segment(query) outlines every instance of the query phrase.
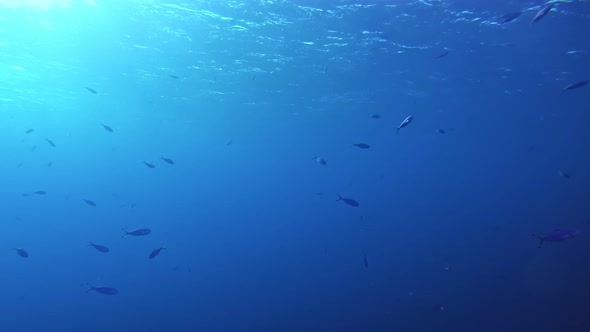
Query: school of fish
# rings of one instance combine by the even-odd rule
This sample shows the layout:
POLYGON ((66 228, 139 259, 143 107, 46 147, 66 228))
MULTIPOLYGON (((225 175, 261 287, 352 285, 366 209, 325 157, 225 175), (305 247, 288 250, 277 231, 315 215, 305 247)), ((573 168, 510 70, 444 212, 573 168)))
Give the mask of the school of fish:
MULTIPOLYGON (((545 242, 561 242, 573 239, 579 235, 580 231, 575 228, 563 228, 550 231, 542 235, 530 234, 539 241, 538 248, 542 247, 545 242)), ((175 161, 169 157, 160 155, 144 160, 138 160, 136 164, 141 164, 150 169, 154 169, 158 167, 169 167, 175 165, 175 161)), ((399 136, 401 129, 405 133, 412 128, 416 115, 406 113, 406 117, 395 120, 398 126, 392 126, 392 130, 399 136)), ((109 286, 88 285, 87 293, 93 292, 104 295, 119 295, 119 289, 109 286)), ((536 24, 549 15, 554 8, 554 3, 540 7, 531 20, 530 25, 536 24)), ((131 229, 124 229, 121 238, 149 236, 152 232, 151 228, 135 228, 131 229)), ((500 25, 506 25, 521 18, 525 14, 521 11, 514 11, 501 16, 495 22, 500 25)), ((586 79, 579 79, 566 85, 559 91, 560 95, 585 87, 590 81, 586 79)), ((354 198, 335 193, 335 201, 353 208, 360 208, 361 204, 354 198)), ((99 208, 99 203, 89 197, 78 197, 77 202, 89 208, 99 208)), ((106 254, 111 253, 111 249, 107 245, 91 242, 87 246, 92 248, 99 253, 106 254)), ((39 189, 22 193, 22 197, 26 198, 47 196, 49 192, 39 189)), ((104 135, 117 135, 119 127, 113 127, 104 123, 98 123, 98 127, 105 131, 104 135)), ((152 250, 146 257, 150 259, 155 259, 167 248, 162 245, 152 250)), ((445 48, 433 58, 442 62, 452 56, 449 50, 445 48)), ((27 250, 19 247, 10 248, 21 258, 29 259, 30 255, 27 250)), ((350 142, 351 146, 357 149, 371 151, 372 145, 361 142, 354 143, 350 142)), ((49 138, 38 138, 46 143, 51 149, 59 149, 59 145, 49 138)), ((315 155, 312 159, 321 166, 328 166, 328 162, 322 157, 315 155)), ((443 304, 435 303, 431 308, 433 312, 442 312, 444 308, 443 304)), ((99 98, 101 96, 97 89, 85 86, 85 90, 99 98)), ((24 129, 24 135, 35 136, 38 131, 34 128, 24 129)), ((365 269, 369 269, 369 259, 367 254, 363 254, 362 263, 365 269)), ((559 170, 558 174, 563 178, 568 180, 572 177, 567 172, 559 170)), ((380 120, 384 117, 378 113, 372 113, 369 118, 375 120, 380 120)), ((439 128, 435 131, 440 134, 445 134, 453 128, 439 128)), ((181 81, 181 77, 170 73, 169 78, 181 81)), ((450 272, 451 268, 448 264, 444 269, 450 272)), ((230 146, 234 140, 230 140, 226 145, 230 146)), ((37 146, 31 147, 31 151, 35 150, 37 146)), ((328 70, 326 65, 325 71, 327 75, 328 70)), ((51 166, 52 162, 47 165, 51 166)))

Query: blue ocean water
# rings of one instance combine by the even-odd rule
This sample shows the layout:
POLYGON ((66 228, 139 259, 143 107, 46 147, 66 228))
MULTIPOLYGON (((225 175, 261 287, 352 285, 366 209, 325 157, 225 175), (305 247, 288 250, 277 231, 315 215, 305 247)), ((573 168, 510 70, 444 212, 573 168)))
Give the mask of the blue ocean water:
POLYGON ((407 0, 243 0, 239 1, 73 0, 0 0, 0 172, 2 285, 0 331, 294 331, 590 331, 590 205, 590 153, 590 85, 562 92, 568 84, 590 79, 590 1, 552 1, 553 8, 539 22, 530 23, 545 1, 407 0), (554 229, 571 230, 569 239, 550 241, 554 229), (149 228, 149 235, 123 237, 125 231, 149 228), (503 14, 521 12, 515 20, 500 25, 503 14), (104 294, 91 287, 113 287, 119 294, 104 294), (396 133, 399 123, 412 114, 415 119, 396 133), (339 196, 357 201, 356 207, 337 200, 339 196), (95 250, 89 243, 107 246, 110 252, 95 250), (166 247, 151 260, 150 252, 166 247), (534 235, 548 238, 542 246, 534 235), (352 144, 369 144, 365 150, 352 144))

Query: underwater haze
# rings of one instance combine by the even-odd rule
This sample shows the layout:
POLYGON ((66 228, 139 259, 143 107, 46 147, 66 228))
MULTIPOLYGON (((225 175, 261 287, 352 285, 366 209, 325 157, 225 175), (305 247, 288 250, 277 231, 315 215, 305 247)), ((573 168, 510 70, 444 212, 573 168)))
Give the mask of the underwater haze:
POLYGON ((2 285, 0 332, 238 331, 249 332, 434 331, 443 332, 590 331, 590 37, 590 1, 451 0, 0 0, 0 188, 2 285))

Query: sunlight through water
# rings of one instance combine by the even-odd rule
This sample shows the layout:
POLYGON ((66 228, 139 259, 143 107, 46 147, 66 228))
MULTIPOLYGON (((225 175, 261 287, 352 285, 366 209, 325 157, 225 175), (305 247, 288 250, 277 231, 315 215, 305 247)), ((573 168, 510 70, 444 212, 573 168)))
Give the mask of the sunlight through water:
POLYGON ((89 0, 80 0, 76 1, 72 0, 0 0, 0 7, 17 8, 28 8, 38 10, 45 10, 50 9, 54 7, 71 7, 78 2, 78 3, 95 4, 89 0))

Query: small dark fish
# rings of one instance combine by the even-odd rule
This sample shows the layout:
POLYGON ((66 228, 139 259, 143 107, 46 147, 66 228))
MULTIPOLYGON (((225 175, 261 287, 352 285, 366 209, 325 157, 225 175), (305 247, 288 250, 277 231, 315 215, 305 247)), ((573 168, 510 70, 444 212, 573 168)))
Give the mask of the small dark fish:
POLYGON ((369 116, 371 117, 369 118, 376 119, 380 119, 383 117, 379 114, 373 114, 369 116))
POLYGON ((570 178, 571 180, 571 178, 570 174, 567 173, 562 171, 558 171, 558 174, 562 177, 569 180, 570 178))
POLYGON ((229 146, 233 144, 233 140, 231 140, 227 142, 226 145, 227 146, 229 146))
POLYGON ((84 202, 90 206, 95 207, 97 206, 95 202, 91 200, 83 199, 84 202))
POLYGON ((564 88, 563 89, 560 94, 562 94, 566 91, 568 90, 572 90, 577 89, 586 85, 590 82, 589 80, 582 80, 570 84, 568 85, 564 88))
POLYGON ((514 20, 522 15, 522 12, 518 11, 519 12, 511 12, 504 15, 499 18, 498 23, 499 25, 505 24, 514 20))
POLYGON ((181 77, 174 75, 168 75, 169 77, 174 79, 178 79, 181 77))
POLYGON ((561 242, 561 241, 574 238, 580 232, 576 229, 571 228, 569 229, 556 229, 542 236, 537 235, 533 234, 531 235, 535 237, 540 240, 538 248, 542 248, 541 247, 545 241, 552 242, 561 242))
POLYGON ((444 50, 443 52, 435 57, 435 59, 440 59, 446 57, 449 53, 449 51, 448 50, 444 50))
POLYGON ((549 5, 540 9, 536 14, 531 22, 531 25, 537 22, 543 18, 550 12, 553 7, 553 5, 549 5))
POLYGON ((434 312, 440 312, 444 310, 444 306, 441 304, 436 304, 432 306, 431 309, 434 312))
POLYGON ((364 255, 364 264, 365 268, 369 269, 368 268, 369 266, 368 264, 368 260, 367 255, 364 255))
POLYGON ((31 194, 27 193, 24 193, 20 195, 23 197, 27 197, 31 194))
POLYGON ((160 158, 160 159, 167 163, 172 165, 172 164, 176 163, 171 159, 163 157, 160 158))
POLYGON ((29 253, 25 250, 20 248, 14 248, 11 250, 15 250, 17 254, 18 255, 23 258, 27 258, 29 257, 29 253))
POLYGON ((45 141, 47 141, 52 147, 56 147, 55 146, 54 142, 49 139, 45 139, 45 141))
POLYGON ((137 203, 132 203, 130 204, 123 204, 118 207, 123 208, 128 207, 132 208, 135 208, 136 204, 137 203))
POLYGON ((97 94, 97 91, 91 88, 87 87, 85 87, 88 91, 94 94, 97 94))
POLYGON ((151 169, 155 168, 155 165, 151 164, 152 163, 148 163, 144 161, 142 162, 149 168, 153 168, 151 169))
POLYGON ((90 288, 85 292, 87 293, 91 291, 95 291, 101 294, 108 295, 116 295, 120 292, 115 288, 102 286, 90 286, 90 288))
POLYGON ((413 115, 410 115, 404 119, 400 124, 397 129, 396 135, 397 134, 398 134, 400 130, 408 125, 413 121, 414 117, 413 115))
POLYGON ((325 68, 324 73, 327 74, 328 72, 328 66, 325 66, 325 68))
POLYGON ((149 259, 152 259, 158 256, 161 252, 161 251, 166 249, 165 247, 161 246, 161 247, 152 251, 149 255, 149 259))
POLYGON ((107 247, 103 245, 92 243, 91 243, 87 246, 91 246, 93 247, 100 252, 107 253, 111 250, 107 247))
POLYGON ((53 163, 52 161, 51 161, 47 163, 47 167, 52 167, 53 163))
POLYGON ((122 237, 124 238, 129 235, 130 236, 143 236, 147 235, 151 233, 151 229, 143 228, 138 228, 140 229, 136 229, 129 231, 124 230, 126 229, 122 229, 123 233, 124 231, 125 233, 122 237))
POLYGON ((370 145, 363 143, 357 143, 353 144, 353 146, 363 149, 369 149, 370 147, 370 145))
POLYGON ((515 43, 507 42, 509 43, 504 43, 498 44, 498 46, 503 47, 515 47, 516 45, 515 43))
POLYGON ((26 130, 25 133, 25 134, 29 134, 33 132, 35 130, 31 128, 31 129, 26 130))
POLYGON ((42 195, 46 195, 47 193, 46 191, 40 190, 38 191, 33 192, 33 194, 42 195))
POLYGON ((342 201, 349 205, 353 207, 358 207, 360 204, 355 200, 351 198, 344 198, 338 194, 339 199, 336 201, 342 201))
POLYGON ((32 147, 31 147, 30 151, 32 152, 36 150, 37 146, 35 145, 32 147))
POLYGON ((437 133, 442 134, 446 134, 446 130, 442 129, 437 129, 437 133))
POLYGON ((100 126, 101 126, 106 130, 109 132, 113 132, 113 129, 110 127, 104 124, 100 124, 100 126))
POLYGON ((323 166, 327 165, 327 164, 326 160, 320 157, 316 156, 315 155, 312 159, 316 161, 319 164, 323 166))

